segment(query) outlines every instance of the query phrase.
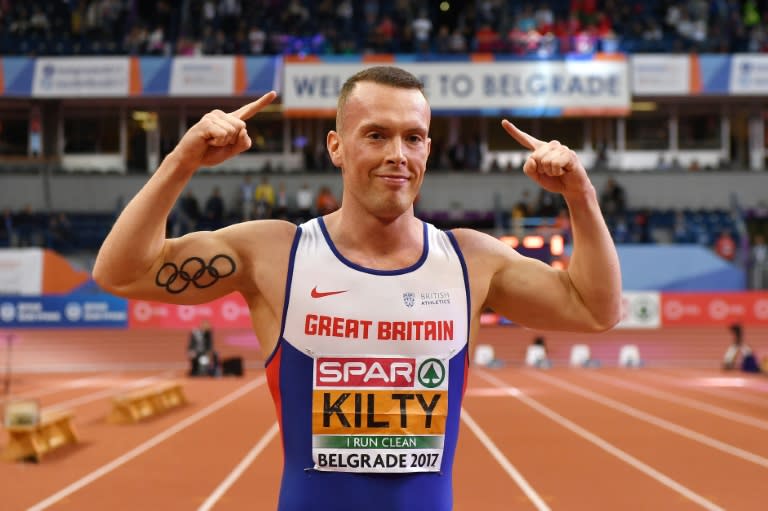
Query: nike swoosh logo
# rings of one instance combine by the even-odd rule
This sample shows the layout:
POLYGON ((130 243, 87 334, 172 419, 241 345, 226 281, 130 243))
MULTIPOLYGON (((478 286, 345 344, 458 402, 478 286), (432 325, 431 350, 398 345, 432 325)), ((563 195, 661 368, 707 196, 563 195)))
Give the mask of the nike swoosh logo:
POLYGON ((348 290, 333 291, 325 292, 321 292, 317 290, 317 286, 316 286, 311 290, 311 294, 310 292, 312 298, 320 298, 330 296, 347 292, 348 290))

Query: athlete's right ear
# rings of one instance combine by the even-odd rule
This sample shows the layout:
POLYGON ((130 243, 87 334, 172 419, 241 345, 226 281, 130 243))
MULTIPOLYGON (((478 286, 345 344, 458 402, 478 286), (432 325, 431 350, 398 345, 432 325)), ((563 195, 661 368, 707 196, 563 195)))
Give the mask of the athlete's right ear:
POLYGON ((328 131, 327 140, 327 149, 329 153, 331 160, 335 167, 342 168, 341 143, 340 135, 335 131, 328 131))

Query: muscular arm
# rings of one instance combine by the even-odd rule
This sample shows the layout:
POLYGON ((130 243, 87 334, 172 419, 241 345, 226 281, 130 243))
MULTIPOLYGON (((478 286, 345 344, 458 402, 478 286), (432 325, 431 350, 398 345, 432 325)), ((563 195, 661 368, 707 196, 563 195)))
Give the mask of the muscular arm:
POLYGON ((605 329, 613 326, 620 320, 621 290, 621 272, 617 253, 608 229, 601 214, 594 188, 590 186, 584 193, 565 197, 571 212, 571 223, 573 235, 573 250, 566 273, 570 284, 589 313, 596 329, 605 329))
POLYGON ((186 132, 176 147, 163 161, 152 177, 123 210, 99 251, 93 270, 94 279, 105 289, 121 296, 151 299, 176 303, 194 303, 207 301, 242 287, 246 274, 243 270, 242 254, 236 245, 247 225, 233 227, 214 232, 194 233, 175 240, 165 239, 165 229, 167 218, 174 204, 195 171, 201 166, 213 166, 248 149, 251 143, 246 130, 245 121, 273 100, 276 94, 270 93, 230 114, 215 110, 207 114, 186 132))
POLYGON ((544 143, 520 131, 508 122, 503 126, 516 140, 533 151, 523 168, 524 172, 545 189, 563 195, 569 207, 574 241, 573 253, 567 270, 557 270, 539 261, 522 256, 496 239, 477 233, 461 233, 462 247, 466 246, 470 269, 479 277, 471 282, 478 287, 479 301, 519 324, 533 328, 553 330, 599 331, 611 328, 620 319, 621 281, 618 257, 613 243, 600 211, 595 190, 575 153, 556 142, 544 143))

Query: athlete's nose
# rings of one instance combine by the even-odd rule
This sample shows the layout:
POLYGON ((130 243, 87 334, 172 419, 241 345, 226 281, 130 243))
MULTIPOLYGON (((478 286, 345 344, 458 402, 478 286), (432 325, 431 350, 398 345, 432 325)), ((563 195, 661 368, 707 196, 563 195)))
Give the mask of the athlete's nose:
POLYGON ((403 149, 404 144, 401 138, 397 137, 392 137, 388 146, 388 151, 387 162, 394 165, 398 166, 406 164, 406 158, 403 149))

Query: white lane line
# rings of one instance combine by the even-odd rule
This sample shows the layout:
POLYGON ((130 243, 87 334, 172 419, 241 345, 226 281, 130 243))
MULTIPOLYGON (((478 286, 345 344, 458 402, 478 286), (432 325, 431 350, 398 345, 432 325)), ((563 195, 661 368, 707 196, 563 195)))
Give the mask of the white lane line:
POLYGON ((700 383, 704 377, 670 376, 655 372, 652 374, 638 373, 642 379, 650 380, 652 382, 665 381, 669 384, 674 386, 710 395, 717 395, 732 401, 737 401, 752 405, 764 407, 768 407, 768 400, 762 398, 753 394, 748 394, 741 390, 734 391, 727 388, 720 388, 712 386, 705 387, 700 383))
POLYGON ((201 410, 151 438, 130 451, 97 469, 69 485, 58 492, 30 507, 27 511, 40 511, 47 508, 109 473, 183 430, 215 412, 265 383, 266 377, 261 375, 260 377, 234 391, 201 410))
MULTIPOLYGON (((517 395, 511 393, 509 397, 514 397, 545 416, 624 462, 642 472, 653 479, 706 509, 712 511, 726 511, 714 503, 684 486, 668 476, 648 465, 633 456, 559 414, 519 391, 517 395)), ((505 388, 508 384, 482 370, 476 369, 474 373, 494 385, 505 388)))
POLYGON ((63 382, 50 382, 39 388, 33 389, 17 394, 12 394, 7 398, 0 398, 0 405, 4 404, 7 401, 23 398, 37 398, 48 395, 66 391, 86 385, 92 381, 102 379, 99 377, 88 377, 71 380, 67 380, 63 382))
POLYGON ((522 475, 499 449, 491 439, 464 408, 461 409, 461 419, 477 437, 504 470, 508 474, 531 501, 539 511, 551 511, 548 506, 522 475))
POLYGON ((198 509, 198 511, 209 511, 216 503, 229 489, 267 446, 279 432, 279 427, 276 421, 245 457, 240 462, 218 487, 214 491, 198 509))
POLYGON ((768 421, 763 420, 694 399, 659 390, 642 384, 633 383, 610 376, 590 372, 584 374, 590 378, 606 382, 612 385, 627 388, 646 395, 670 402, 683 405, 698 410, 722 417, 731 421, 737 422, 764 430, 768 430, 768 421))
POLYGON ((589 399, 666 430, 734 456, 761 466, 768 469, 768 459, 687 428, 645 412, 594 392, 587 390, 554 377, 538 373, 533 376, 561 388, 589 399))
POLYGON ((140 387, 163 379, 163 375, 144 377, 140 380, 130 381, 122 384, 115 388, 110 388, 81 396, 45 407, 45 411, 51 411, 65 409, 74 407, 101 399, 106 397, 110 397, 116 394, 117 392, 140 387))

